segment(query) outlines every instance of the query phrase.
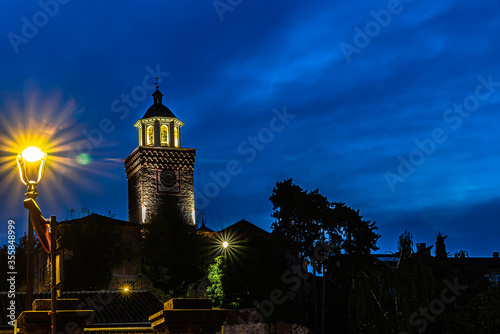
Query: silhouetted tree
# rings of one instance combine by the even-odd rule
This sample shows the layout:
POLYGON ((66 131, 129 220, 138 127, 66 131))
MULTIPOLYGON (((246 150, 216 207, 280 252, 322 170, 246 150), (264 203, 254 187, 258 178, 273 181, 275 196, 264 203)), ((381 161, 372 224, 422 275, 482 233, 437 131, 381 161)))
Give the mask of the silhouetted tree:
POLYGON ((457 259, 464 259, 469 258, 468 252, 464 250, 461 250, 454 253, 454 258, 457 259))
POLYGON ((341 246, 346 254, 354 256, 358 258, 370 255, 371 252, 379 249, 376 245, 377 241, 381 236, 375 232, 378 228, 374 222, 364 220, 359 210, 355 210, 344 205, 344 203, 336 203, 334 211, 335 210, 338 223, 341 227, 343 236, 343 240, 341 246))
POLYGON ((292 179, 288 179, 281 182, 277 182, 270 199, 273 205, 273 212, 271 216, 276 219, 272 224, 273 233, 291 240, 295 245, 297 252, 297 260, 300 262, 308 258, 314 248, 315 241, 318 238, 319 226, 315 223, 318 213, 314 210, 312 201, 307 192, 297 185, 292 183, 292 179))
MULTIPOLYGON (((296 259, 301 266, 306 260, 312 267, 314 322, 317 331, 324 326, 319 325, 318 289, 316 285, 316 274, 322 271, 325 277, 325 264, 329 267, 329 275, 338 274, 339 257, 342 252, 348 260, 343 262, 347 274, 341 277, 342 283, 345 288, 352 286, 352 281, 358 269, 373 260, 370 254, 372 250, 377 250, 376 242, 380 236, 375 232, 377 228, 374 222, 364 220, 359 211, 346 206, 342 203, 334 203, 330 202, 316 190, 308 192, 293 183, 290 178, 281 182, 277 182, 270 199, 274 210, 272 216, 275 220, 272 226, 274 234, 287 238, 295 245, 297 254, 296 259)), ((301 281, 301 310, 305 313, 304 285, 301 281)), ((324 312, 326 283, 323 278, 322 305, 322 312, 324 312)), ((324 316, 320 323, 324 322, 324 316)))
POLYGON ((167 298, 171 298, 185 296, 191 285, 196 287, 204 275, 208 266, 206 254, 205 239, 198 235, 195 230, 195 226, 188 223, 176 204, 161 210, 144 225, 143 235, 140 241, 140 255, 143 260, 142 269, 144 274, 156 289, 161 290, 167 298))
MULTIPOLYGON (((313 266, 313 279, 315 319, 315 328, 319 327, 316 275, 322 268, 322 262, 315 259, 315 250, 320 242, 326 243, 331 240, 325 236, 341 229, 336 225, 337 221, 333 219, 332 210, 332 204, 322 195, 316 190, 309 192, 294 184, 290 178, 281 182, 277 182, 270 199, 273 205, 274 211, 272 215, 275 219, 272 225, 273 233, 278 236, 290 240, 294 245, 296 249, 296 258, 298 266, 301 271, 308 263, 313 266)), ((302 279, 300 282, 300 302, 302 314, 305 312, 304 283, 302 279)))
POLYGON ((444 240, 448 237, 446 236, 443 237, 439 231, 438 233, 435 245, 436 246, 435 250, 435 254, 436 260, 443 260, 447 259, 448 255, 445 244, 444 240))
POLYGON ((407 230, 405 230, 404 233, 399 236, 397 248, 401 258, 408 258, 412 253, 413 255, 413 237, 411 233, 407 230))

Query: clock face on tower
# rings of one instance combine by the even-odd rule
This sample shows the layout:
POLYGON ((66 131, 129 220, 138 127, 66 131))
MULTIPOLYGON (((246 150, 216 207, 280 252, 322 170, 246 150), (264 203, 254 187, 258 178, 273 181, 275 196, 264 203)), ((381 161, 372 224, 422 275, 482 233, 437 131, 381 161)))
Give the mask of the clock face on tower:
POLYGON ((160 193, 180 193, 181 188, 180 187, 180 179, 179 174, 180 174, 179 170, 158 169, 156 170, 157 192, 160 193))

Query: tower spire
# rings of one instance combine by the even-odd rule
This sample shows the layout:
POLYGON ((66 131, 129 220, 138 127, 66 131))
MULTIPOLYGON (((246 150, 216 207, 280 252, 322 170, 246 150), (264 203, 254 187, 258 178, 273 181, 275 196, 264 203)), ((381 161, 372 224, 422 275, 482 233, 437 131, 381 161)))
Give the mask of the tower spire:
POLYGON ((154 104, 162 104, 162 98, 163 94, 159 91, 159 86, 158 84, 159 78, 158 76, 155 78, 156 80, 154 84, 156 88, 156 91, 152 94, 154 99, 154 104))

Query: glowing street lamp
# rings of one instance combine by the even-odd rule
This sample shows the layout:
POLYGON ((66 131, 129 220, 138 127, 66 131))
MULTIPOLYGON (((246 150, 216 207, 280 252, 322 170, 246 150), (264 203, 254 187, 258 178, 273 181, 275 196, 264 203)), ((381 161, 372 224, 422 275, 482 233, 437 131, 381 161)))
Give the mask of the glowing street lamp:
POLYGON ((33 290, 33 253, 34 243, 33 228, 35 228, 39 239, 46 252, 50 253, 51 263, 51 333, 56 334, 56 306, 57 302, 56 297, 56 253, 57 223, 55 215, 50 217, 50 233, 49 235, 47 221, 43 216, 35 200, 38 195, 36 188, 43 177, 47 158, 47 154, 41 151, 38 147, 30 146, 17 155, 17 164, 19 169, 21 181, 28 187, 26 195, 27 199, 24 202, 24 207, 29 210, 28 229, 28 248, 27 271, 27 309, 31 310, 33 290))
POLYGON ((225 240, 222 244, 222 246, 225 250, 226 249, 229 247, 229 243, 226 241, 225 240))
MULTIPOLYGON (((47 154, 41 151, 38 147, 30 146, 17 155, 16 159, 20 175, 20 178, 24 185, 28 186, 25 196, 29 199, 35 199, 38 195, 36 188, 42 179, 43 178, 47 155, 47 154)), ((33 227, 28 216, 28 238, 27 261, 27 277, 26 281, 27 285, 27 297, 26 295, 27 310, 32 310, 33 294, 33 274, 34 276, 33 263, 34 239, 33 227)))
POLYGON ((23 151, 17 155, 17 164, 19 169, 20 177, 21 181, 28 187, 27 192, 25 195, 27 198, 31 198, 35 199, 38 195, 36 190, 36 186, 40 183, 43 177, 46 163, 47 154, 41 151, 38 147, 30 146, 23 151))

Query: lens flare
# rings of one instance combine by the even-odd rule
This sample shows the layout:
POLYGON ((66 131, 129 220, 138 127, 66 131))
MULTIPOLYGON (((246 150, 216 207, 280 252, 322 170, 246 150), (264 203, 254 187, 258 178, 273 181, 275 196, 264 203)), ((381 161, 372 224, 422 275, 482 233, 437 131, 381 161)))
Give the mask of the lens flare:
POLYGON ((119 281, 115 283, 116 288, 118 289, 119 293, 122 298, 128 298, 134 291, 133 283, 129 282, 127 282, 119 281))
POLYGON ((81 165, 89 165, 92 161, 92 159, 90 155, 85 153, 83 153, 76 156, 76 162, 81 165))
POLYGON ((28 82, 24 92, 6 94, 2 96, 0 107, 0 191, 4 196, 0 209, 20 207, 21 212, 23 206, 17 205, 27 189, 20 185, 16 157, 22 151, 26 161, 36 160, 40 158, 40 152, 46 152, 48 156, 44 178, 37 189, 42 199, 57 208, 64 210, 64 204, 73 203, 78 200, 75 188, 96 191, 99 187, 100 182, 88 176, 97 175, 109 178, 116 178, 106 168, 117 163, 106 158, 98 161, 92 159, 89 150, 93 150, 93 155, 104 155, 97 150, 102 148, 103 144, 89 148, 89 142, 84 134, 88 127, 95 126, 79 122, 83 112, 83 108, 79 108, 73 98, 63 99, 60 90, 42 94, 39 88, 28 82), (33 146, 38 147, 40 151, 36 150, 33 146))

